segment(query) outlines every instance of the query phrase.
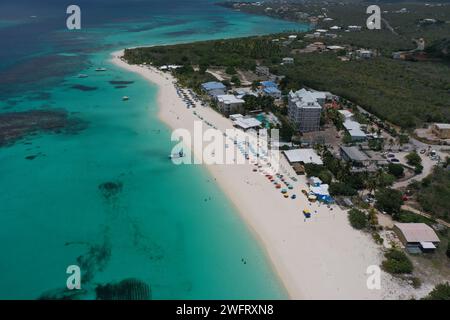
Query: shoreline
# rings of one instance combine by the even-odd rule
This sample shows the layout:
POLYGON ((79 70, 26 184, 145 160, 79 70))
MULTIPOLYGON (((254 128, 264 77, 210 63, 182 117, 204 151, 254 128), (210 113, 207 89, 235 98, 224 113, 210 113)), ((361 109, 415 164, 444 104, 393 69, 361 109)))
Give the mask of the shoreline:
MULTIPOLYGON (((347 213, 335 205, 331 209, 318 203, 310 204, 300 192, 306 185, 306 177, 298 176, 298 181, 292 184, 298 199, 285 199, 263 175, 251 171, 254 167, 250 164, 232 165, 209 165, 203 164, 236 209, 250 231, 259 243, 281 284, 286 290, 290 299, 377 299, 390 298, 402 288, 395 284, 390 276, 382 272, 382 290, 369 290, 366 284, 367 278, 366 269, 371 265, 380 265, 382 258, 381 250, 368 235, 353 229, 348 222, 347 213), (316 212, 311 219, 305 220, 302 213, 303 208, 316 212)), ((136 65, 131 65, 120 59, 123 54, 123 50, 112 53, 111 62, 121 68, 138 74, 151 83, 158 86, 158 118, 172 129, 183 128, 193 132, 193 122, 198 119, 176 94, 173 77, 150 66, 143 67, 136 65)), ((233 127, 230 120, 208 107, 198 107, 194 110, 204 118, 213 123, 222 131, 233 127)), ((293 172, 284 157, 280 157, 281 166, 285 171, 293 172)))

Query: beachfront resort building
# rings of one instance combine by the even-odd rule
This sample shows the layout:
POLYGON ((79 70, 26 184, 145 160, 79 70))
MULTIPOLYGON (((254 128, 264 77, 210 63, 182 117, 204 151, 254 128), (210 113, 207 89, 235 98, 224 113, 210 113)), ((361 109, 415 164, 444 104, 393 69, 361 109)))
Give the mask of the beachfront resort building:
POLYGON ((395 223, 393 229, 401 241, 408 251, 413 252, 423 251, 426 252, 434 251, 439 244, 440 240, 434 231, 431 227, 424 223, 395 223))
POLYGON ((254 130, 261 128, 262 124, 259 120, 253 117, 246 117, 240 116, 242 117, 237 117, 233 122, 234 126, 245 131, 251 129, 256 129, 254 130))
POLYGON ((234 95, 218 95, 216 98, 219 111, 225 114, 230 115, 228 114, 239 112, 245 102, 243 99, 240 99, 234 95))
POLYGON ((300 132, 311 132, 320 130, 320 120, 322 108, 328 97, 328 93, 316 91, 309 91, 305 89, 302 89, 295 92, 291 91, 288 96, 288 115, 290 119, 295 125, 300 132))
POLYGON ((310 149, 304 148, 306 149, 296 149, 284 151, 284 153, 286 157, 290 164, 297 163, 306 164, 310 164, 310 163, 319 165, 323 165, 323 163, 320 157, 316 152, 314 149, 310 149))
POLYGON ((450 124, 439 123, 435 123, 432 127, 432 131, 435 135, 441 139, 450 139, 450 124))
POLYGON ((211 97, 215 98, 220 95, 225 95, 226 93, 226 86, 220 82, 206 82, 208 83, 204 83, 201 85, 202 91, 209 95, 211 97))
POLYGON ((260 82, 262 94, 268 96, 272 97, 275 99, 280 99, 281 97, 281 92, 278 88, 278 86, 275 82, 271 81, 263 81, 261 82, 260 82))

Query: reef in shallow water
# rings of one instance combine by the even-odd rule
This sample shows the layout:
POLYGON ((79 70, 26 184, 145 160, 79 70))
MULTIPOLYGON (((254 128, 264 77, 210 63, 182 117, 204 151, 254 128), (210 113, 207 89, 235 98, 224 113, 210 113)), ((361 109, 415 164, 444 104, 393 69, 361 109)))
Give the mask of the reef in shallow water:
POLYGON ((77 259, 77 263, 80 268, 83 272, 83 282, 86 283, 90 282, 95 276, 96 272, 101 271, 105 268, 111 256, 111 248, 110 243, 106 241, 101 245, 92 245, 87 253, 78 257, 77 259))
POLYGON ((118 283, 110 283, 103 285, 98 285, 95 290, 96 292, 96 299, 99 300, 151 300, 151 290, 149 285, 142 281, 138 279, 131 278, 123 280, 118 283))
POLYGON ((94 91, 98 89, 97 87, 82 85, 76 84, 78 85, 74 85, 70 87, 73 89, 74 89, 82 91, 94 91))
POLYGON ((110 84, 115 85, 127 85, 132 84, 135 82, 133 81, 109 81, 110 84))
POLYGON ((16 112, 0 113, 0 147, 12 144, 18 140, 28 135, 34 135, 39 132, 65 133, 74 134, 86 128, 87 123, 75 117, 70 117, 66 111, 61 109, 56 109, 54 110, 33 110, 21 112, 16 112))
POLYGON ((60 289, 56 289, 47 291, 37 298, 39 300, 79 300, 83 299, 87 292, 86 290, 69 290, 66 288, 62 288, 60 289))
POLYGON ((99 188, 104 198, 108 199, 117 195, 122 191, 122 183, 120 182, 106 182, 99 185, 99 188))

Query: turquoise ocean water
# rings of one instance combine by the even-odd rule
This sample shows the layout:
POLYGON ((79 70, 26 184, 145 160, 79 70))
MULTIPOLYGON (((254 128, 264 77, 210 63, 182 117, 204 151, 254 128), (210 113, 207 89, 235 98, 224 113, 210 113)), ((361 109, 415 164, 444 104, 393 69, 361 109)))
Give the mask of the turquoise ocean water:
POLYGON ((4 45, 0 58, 0 112, 63 108, 87 124, 85 129, 75 134, 38 134, 17 142, 12 146, 0 148, 0 299, 18 298, 33 299, 49 292, 59 295, 66 285, 66 267, 83 261, 82 286, 86 291, 80 298, 93 298, 95 285, 135 278, 150 284, 153 299, 286 298, 286 294, 259 245, 236 211, 202 166, 175 166, 166 158, 171 149, 170 130, 157 119, 156 89, 138 76, 116 68, 108 62, 110 52, 129 46, 175 43, 304 29, 305 26, 224 10, 205 0, 179 1, 91 1, 81 8, 86 21, 82 31, 70 32, 65 30, 65 1, 42 1, 38 7, 35 1, 7 0, 0 7, 0 40, 4 45), (121 184, 123 188, 114 196, 105 199, 98 185, 111 181, 121 184), (124 88, 118 88, 108 81, 130 81, 124 88), (90 91, 77 90, 74 85, 90 86, 90 91), (100 65, 109 71, 100 73, 93 70, 100 65), (75 76, 80 73, 88 74, 88 78, 80 79, 75 76), (125 94, 132 99, 126 103, 120 100, 125 94), (34 160, 24 159, 31 155, 38 155, 34 160))

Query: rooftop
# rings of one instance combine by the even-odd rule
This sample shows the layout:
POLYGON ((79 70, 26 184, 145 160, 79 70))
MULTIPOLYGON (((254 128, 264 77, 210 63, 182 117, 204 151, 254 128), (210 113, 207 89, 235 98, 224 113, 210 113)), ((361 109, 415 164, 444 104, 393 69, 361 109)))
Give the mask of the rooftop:
POLYGON ((317 153, 312 149, 294 149, 292 150, 284 151, 284 153, 288 160, 292 163, 296 162, 311 163, 322 165, 323 163, 321 159, 317 153))
POLYGON ((254 118, 246 118, 240 117, 236 120, 235 119, 234 124, 245 130, 250 128, 259 127, 262 123, 258 120, 254 118))
POLYGON ((281 93, 281 91, 275 87, 267 87, 263 89, 264 92, 268 94, 277 93, 275 94, 281 93))
POLYGON ((407 242, 440 242, 439 238, 431 227, 424 223, 395 223, 394 225, 399 229, 405 238, 407 242))
POLYGON ((240 103, 244 103, 245 101, 236 97, 237 96, 231 95, 218 95, 217 98, 218 101, 225 104, 240 103))
POLYGON ((220 95, 225 95, 226 93, 227 92, 223 89, 214 89, 210 90, 207 90, 207 91, 210 96, 216 97, 220 95))
POLYGON ((351 118, 353 115, 353 113, 347 110, 339 110, 338 112, 344 116, 344 118, 351 118))
POLYGON ((343 125, 347 130, 350 135, 350 136, 357 137, 366 137, 366 134, 361 130, 361 126, 358 122, 348 119, 346 119, 343 124, 343 125))
POLYGON ((353 161, 366 161, 369 159, 368 156, 356 147, 351 147, 341 146, 341 150, 353 161))
POLYGON ((272 81, 263 81, 259 83, 262 85, 262 86, 267 88, 268 87, 273 87, 277 88, 278 87, 276 83, 272 81))
POLYGON ((201 85, 203 89, 207 91, 219 89, 226 89, 225 85, 220 82, 206 82, 208 83, 204 83, 201 85))
POLYGON ((321 92, 315 91, 316 92, 309 91, 305 89, 302 89, 295 92, 291 91, 289 94, 290 100, 294 102, 298 108, 317 108, 321 109, 322 108, 320 104, 318 103, 318 99, 324 99, 326 98, 326 94, 325 92, 321 92))
POLYGON ((440 123, 435 123, 435 126, 439 128, 440 129, 450 129, 450 124, 440 123))

